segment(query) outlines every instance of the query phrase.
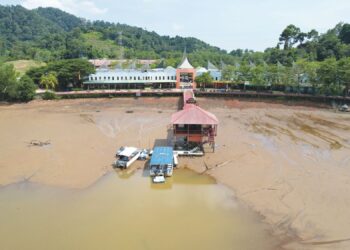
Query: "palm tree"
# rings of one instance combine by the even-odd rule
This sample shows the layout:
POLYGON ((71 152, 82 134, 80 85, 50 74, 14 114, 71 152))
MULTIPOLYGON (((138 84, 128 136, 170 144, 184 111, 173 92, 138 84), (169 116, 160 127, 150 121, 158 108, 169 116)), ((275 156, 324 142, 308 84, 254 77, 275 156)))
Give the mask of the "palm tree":
POLYGON ((57 79, 56 74, 52 73, 47 73, 49 74, 43 75, 41 76, 40 80, 40 84, 48 90, 49 89, 55 89, 58 84, 58 80, 57 79))

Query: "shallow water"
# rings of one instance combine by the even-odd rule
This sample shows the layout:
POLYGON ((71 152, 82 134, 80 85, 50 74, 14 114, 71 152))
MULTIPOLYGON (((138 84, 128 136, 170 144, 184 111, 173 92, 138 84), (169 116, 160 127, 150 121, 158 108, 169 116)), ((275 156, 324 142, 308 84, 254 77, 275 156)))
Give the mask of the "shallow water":
POLYGON ((240 205, 234 200, 233 193, 225 187, 217 184, 209 177, 197 174, 185 169, 175 170, 173 177, 167 179, 167 184, 152 184, 150 178, 140 170, 133 173, 125 172, 112 173, 104 177, 90 188, 83 190, 68 190, 44 187, 28 183, 23 183, 0 188, 0 239, 1 249, 26 249, 30 250, 47 249, 178 249, 274 249, 278 243, 267 231, 266 225, 260 223, 256 215, 240 205))

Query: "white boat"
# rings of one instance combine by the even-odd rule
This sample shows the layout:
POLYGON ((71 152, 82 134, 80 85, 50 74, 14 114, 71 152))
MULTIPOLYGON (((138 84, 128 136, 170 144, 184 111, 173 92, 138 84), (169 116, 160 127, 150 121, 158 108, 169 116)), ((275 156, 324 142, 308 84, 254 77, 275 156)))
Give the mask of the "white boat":
POLYGON ((153 183, 164 183, 165 181, 165 177, 162 175, 158 175, 154 177, 153 178, 153 183))
POLYGON ((123 149, 117 154, 118 158, 115 162, 115 166, 121 168, 127 168, 139 158, 141 152, 140 151, 140 150, 134 147, 122 147, 123 149))
POLYGON ((348 105, 345 104, 343 105, 340 107, 339 106, 339 111, 344 112, 350 112, 348 105))
POLYGON ((116 153, 116 157, 119 157, 120 153, 124 151, 125 147, 123 146, 119 148, 116 153))
POLYGON ((179 156, 203 156, 204 154, 204 152, 199 148, 201 147, 196 147, 190 150, 174 150, 174 154, 175 153, 179 156))
POLYGON ((178 164, 178 154, 174 152, 173 159, 174 157, 174 166, 176 167, 178 164))
POLYGON ((143 161, 148 159, 150 155, 149 152, 150 151, 146 149, 142 149, 144 150, 141 150, 139 158, 139 160, 143 160, 143 161))

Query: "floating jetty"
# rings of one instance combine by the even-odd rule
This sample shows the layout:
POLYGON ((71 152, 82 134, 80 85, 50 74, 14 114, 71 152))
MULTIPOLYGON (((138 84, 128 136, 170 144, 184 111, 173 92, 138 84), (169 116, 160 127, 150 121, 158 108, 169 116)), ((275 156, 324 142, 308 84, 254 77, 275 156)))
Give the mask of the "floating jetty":
POLYGON ((176 156, 173 151, 173 147, 155 147, 153 151, 149 165, 150 172, 150 176, 153 177, 153 181, 154 183, 158 183, 165 182, 165 177, 170 177, 173 173, 173 169, 177 161, 176 156))
MULTIPOLYGON (((204 156, 204 150, 203 146, 206 144, 210 145, 214 153, 215 147, 215 138, 217 135, 217 129, 219 122, 215 115, 199 107, 194 94, 193 90, 184 90, 183 95, 183 109, 172 115, 171 122, 174 138, 174 147, 155 147, 149 162, 149 172, 153 182, 156 183, 161 183, 165 182, 165 178, 173 175, 173 170, 178 162, 177 156, 204 156)), ((123 147, 118 150, 116 155, 119 159, 115 163, 116 167, 125 168, 129 167, 132 163, 138 159, 142 160, 146 160, 149 154, 144 150, 142 151, 133 147, 123 147)))

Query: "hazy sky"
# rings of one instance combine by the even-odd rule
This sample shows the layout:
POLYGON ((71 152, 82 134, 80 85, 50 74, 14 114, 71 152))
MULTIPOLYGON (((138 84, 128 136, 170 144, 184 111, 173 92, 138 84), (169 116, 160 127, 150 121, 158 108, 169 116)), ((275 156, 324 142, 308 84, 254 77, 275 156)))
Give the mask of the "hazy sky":
POLYGON ((49 6, 56 7, 78 16, 93 20, 103 20, 124 23, 145 28, 150 31, 155 31, 162 35, 179 36, 191 36, 201 39, 208 43, 230 51, 238 48, 260 50, 277 45, 280 32, 289 24, 294 24, 304 31, 308 31, 314 28, 320 32, 324 32, 328 29, 333 27, 340 22, 350 22, 350 0, 344 0, 236 0, 217 0, 213 1, 205 0, 21 0, 1 0, 1 4, 20 4, 29 9, 35 8, 40 6, 45 7, 49 6))

